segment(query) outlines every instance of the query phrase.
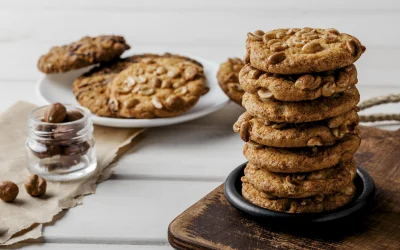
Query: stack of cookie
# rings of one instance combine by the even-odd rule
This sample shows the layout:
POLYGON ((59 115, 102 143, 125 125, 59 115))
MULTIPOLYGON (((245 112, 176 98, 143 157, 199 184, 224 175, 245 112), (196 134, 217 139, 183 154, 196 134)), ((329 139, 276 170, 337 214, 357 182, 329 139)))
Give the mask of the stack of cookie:
POLYGON ((84 37, 78 41, 66 45, 53 47, 49 52, 41 57, 38 62, 38 69, 47 74, 65 72, 99 63, 99 65, 76 79, 72 86, 72 90, 78 102, 97 116, 125 118, 136 118, 143 119, 172 117, 180 115, 191 109, 198 101, 200 97, 208 92, 204 70, 200 63, 192 59, 167 53, 162 55, 146 54, 120 58, 121 54, 130 47, 122 36, 99 36, 97 37, 84 37))
POLYGON ((242 179, 242 195, 253 204, 272 210, 293 213, 308 213, 332 210, 347 204, 354 197, 355 189, 353 182, 356 172, 356 166, 353 156, 360 144, 360 139, 357 127, 359 120, 356 106, 359 101, 359 94, 355 86, 357 82, 357 71, 353 64, 366 49, 356 38, 333 29, 320 29, 305 28, 301 29, 278 29, 265 33, 259 30, 247 35, 245 65, 240 72, 239 81, 245 92, 242 104, 246 110, 234 125, 234 129, 246 143, 244 147, 244 154, 249 162, 245 170, 245 175, 242 179))

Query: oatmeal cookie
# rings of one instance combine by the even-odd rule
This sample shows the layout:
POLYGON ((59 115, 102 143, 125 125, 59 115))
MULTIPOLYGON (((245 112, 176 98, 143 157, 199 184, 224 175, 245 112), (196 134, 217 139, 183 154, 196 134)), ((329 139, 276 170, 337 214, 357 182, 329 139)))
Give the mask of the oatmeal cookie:
POLYGON ((111 62, 104 63, 92 69, 75 80, 72 86, 73 92, 78 102, 83 106, 89 109, 95 115, 107 117, 114 117, 113 113, 110 110, 108 105, 109 99, 109 95, 108 84, 113 80, 116 75, 134 63, 135 63, 144 58, 160 57, 158 55, 150 54, 144 54, 142 55, 135 55, 121 59, 117 59, 111 62))
POLYGON ((267 170, 258 168, 250 163, 248 163, 244 171, 247 181, 259 190, 267 193, 272 196, 290 198, 301 198, 318 195, 334 194, 349 184, 354 178, 356 174, 356 164, 353 159, 348 162, 340 163, 333 167, 315 171, 298 174, 278 173, 271 172, 267 170))
POLYGON ((260 70, 271 73, 284 74, 300 74, 316 72, 328 71, 347 66, 352 64, 359 59, 366 49, 357 38, 347 34, 338 32, 336 29, 292 28, 290 29, 276 29, 271 31, 265 32, 258 30, 253 33, 248 33, 248 37, 246 43, 246 53, 245 62, 260 70))
POLYGON ((217 75, 218 82, 221 88, 228 97, 235 102, 240 105, 242 105, 242 97, 244 92, 239 82, 239 71, 244 67, 244 63, 241 59, 237 58, 229 58, 228 60, 220 65, 217 75))
POLYGON ((47 74, 54 73, 59 73, 81 68, 99 63, 113 60, 119 57, 124 51, 129 49, 130 47, 122 36, 108 36, 88 37, 86 36, 77 41, 67 45, 52 47, 48 53, 40 57, 37 65, 39 70, 47 74))
POLYGON ((234 131, 240 134, 241 138, 246 142, 250 140, 263 145, 274 147, 290 147, 303 147, 326 146, 332 145, 348 134, 354 134, 358 133, 357 126, 359 122, 359 117, 357 113, 357 109, 353 109, 347 113, 320 121, 304 123, 277 123, 253 117, 247 112, 243 113, 233 127, 234 131))
POLYGON ((301 198, 297 199, 293 198, 277 198, 259 190, 245 180, 242 185, 242 194, 244 198, 253 204, 264 208, 276 211, 290 213, 315 213, 333 210, 343 206, 350 202, 354 197, 356 189, 353 183, 351 183, 336 193, 328 195, 318 195, 305 198, 301 198))
POLYGON ((136 118, 147 119, 161 117, 173 117, 182 114, 192 108, 203 94, 207 93, 208 89, 202 65, 191 59, 174 55, 167 57, 163 57, 155 58, 137 63, 132 65, 117 75, 109 86, 110 94, 110 100, 109 104, 112 112, 119 117, 128 118, 136 118))
POLYGON ((331 167, 340 163, 348 161, 352 159, 360 144, 360 135, 348 135, 332 146, 307 148, 279 148, 264 146, 250 141, 245 144, 243 152, 248 161, 259 168, 265 169, 272 172, 289 173, 294 173, 309 172, 331 167))
POLYGON ((246 92, 243 97, 243 105, 248 112, 253 116, 275 122, 282 123, 293 123, 317 121, 326 119, 346 113, 355 108, 360 98, 358 90, 354 87, 351 88, 341 93, 338 93, 330 97, 322 97, 311 101, 291 102, 284 102, 269 98, 261 98, 257 95, 251 94, 246 92))
POLYGON ((358 83, 356 67, 353 64, 342 68, 330 71, 318 73, 298 75, 281 75, 262 72, 248 64, 240 71, 239 79, 244 91, 257 95, 261 98, 273 98, 282 101, 296 101, 313 100, 322 96, 327 97, 332 96, 333 94, 342 92, 358 83))

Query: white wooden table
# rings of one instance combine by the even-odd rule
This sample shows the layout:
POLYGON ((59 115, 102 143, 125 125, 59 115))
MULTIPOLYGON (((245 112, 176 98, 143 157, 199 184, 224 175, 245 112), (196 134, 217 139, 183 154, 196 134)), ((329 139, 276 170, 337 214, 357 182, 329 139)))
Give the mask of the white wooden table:
MULTIPOLYGON (((357 63, 359 75, 359 89, 363 100, 375 96, 400 92, 398 77, 400 52, 398 24, 400 20, 400 5, 398 0, 358 1, 339 0, 331 1, 306 0, 267 1, 263 0, 245 1, 196 1, 178 0, 130 1, 80 0, 58 1, 53 0, 25 1, 0 1, 0 112, 5 110, 19 99, 37 103, 34 87, 40 74, 36 68, 37 58, 51 46, 65 43, 85 35, 118 34, 125 36, 135 52, 174 52, 197 55, 220 63, 230 56, 243 56, 246 33, 258 29, 266 30, 281 27, 334 27, 341 31, 355 35, 367 46, 367 51, 357 63)), ((232 130, 232 125, 243 109, 232 102, 221 110, 211 115, 185 124, 148 130, 143 140, 121 159, 112 178, 98 187, 96 194, 86 197, 83 205, 70 210, 61 220, 44 230, 44 244, 30 245, 27 249, 41 248, 46 249, 169 249, 167 238, 167 225, 179 214, 221 183, 233 168, 245 161, 242 155, 242 141, 232 130)), ((392 104, 374 108, 366 112, 400 112, 400 106, 392 104)), ((397 122, 374 124, 386 129, 396 129, 400 127, 397 122)))

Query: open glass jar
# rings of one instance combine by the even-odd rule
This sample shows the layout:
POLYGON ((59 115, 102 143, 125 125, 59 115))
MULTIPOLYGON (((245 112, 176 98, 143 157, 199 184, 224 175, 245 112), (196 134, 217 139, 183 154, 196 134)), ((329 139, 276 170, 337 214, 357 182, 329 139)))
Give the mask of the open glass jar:
POLYGON ((44 115, 48 106, 38 108, 32 111, 28 119, 28 137, 26 143, 26 150, 28 169, 32 172, 39 175, 48 180, 59 181, 66 181, 81 178, 90 174, 96 169, 97 163, 93 133, 93 123, 91 117, 90 111, 85 108, 71 105, 64 105, 68 112, 78 112, 79 119, 70 122, 56 123, 50 123, 44 122, 44 115))

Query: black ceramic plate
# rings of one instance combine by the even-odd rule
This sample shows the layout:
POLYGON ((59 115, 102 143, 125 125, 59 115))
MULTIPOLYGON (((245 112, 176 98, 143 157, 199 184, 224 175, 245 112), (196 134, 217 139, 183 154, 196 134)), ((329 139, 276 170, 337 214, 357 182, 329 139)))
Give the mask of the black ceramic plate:
POLYGON ((305 224, 303 223, 319 224, 328 222, 341 221, 344 219, 348 220, 349 218, 364 214, 368 204, 373 200, 375 190, 375 186, 372 178, 367 172, 358 166, 357 169, 357 174, 354 180, 356 188, 356 194, 353 200, 345 206, 335 210, 321 213, 295 214, 291 213, 277 212, 254 205, 243 198, 241 191, 241 177, 244 176, 244 169, 247 163, 244 163, 232 171, 226 180, 224 187, 224 192, 227 199, 232 205, 241 212, 246 214, 262 222, 275 222, 284 223, 305 224))

